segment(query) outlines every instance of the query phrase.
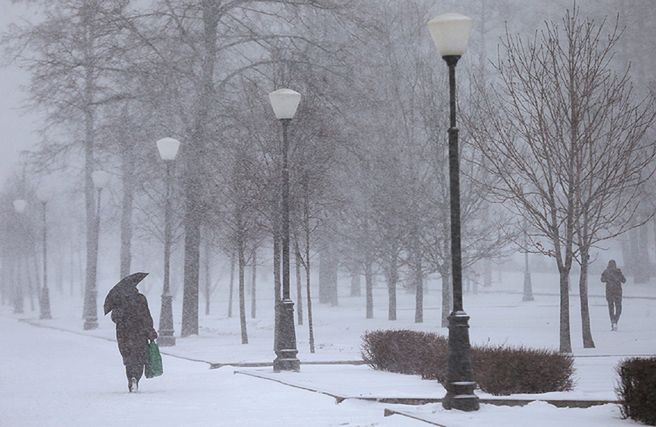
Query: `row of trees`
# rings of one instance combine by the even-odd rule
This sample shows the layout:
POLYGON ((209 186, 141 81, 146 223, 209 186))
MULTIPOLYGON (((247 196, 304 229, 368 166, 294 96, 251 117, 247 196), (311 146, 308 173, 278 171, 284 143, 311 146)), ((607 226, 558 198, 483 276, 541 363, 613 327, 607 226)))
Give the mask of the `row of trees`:
MULTIPOLYGON (((388 319, 396 320, 396 292, 402 277, 416 292, 415 321, 423 322, 424 281, 428 274, 438 273, 442 281, 442 327, 451 308, 445 69, 430 43, 424 24, 437 12, 430 1, 343 2, 335 0, 210 1, 202 0, 135 2, 120 0, 62 0, 39 3, 40 22, 17 25, 4 35, 5 51, 31 74, 30 99, 46 116, 43 142, 30 158, 31 170, 40 176, 63 176, 60 186, 84 189, 84 203, 61 206, 61 213, 81 209, 86 226, 86 287, 95 282, 94 226, 96 203, 91 176, 99 167, 113 173, 110 225, 120 228, 120 256, 116 278, 131 272, 135 241, 152 246, 163 236, 164 174, 152 142, 167 135, 183 141, 174 173, 175 240, 182 246, 183 293, 182 336, 198 334, 201 243, 206 241, 206 255, 218 250, 235 260, 243 343, 247 343, 245 268, 262 249, 272 250, 274 297, 280 298, 279 133, 265 94, 278 87, 291 87, 304 95, 299 112, 290 129, 293 250, 297 266, 297 316, 300 322, 306 308, 311 323, 314 255, 319 254, 319 302, 337 304, 336 273, 338 266, 352 272, 354 296, 359 294, 359 276, 364 275, 364 316, 373 317, 373 276, 378 270, 384 274, 388 293, 388 319)), ((631 88, 636 76, 614 55, 623 39, 621 27, 591 18, 600 7, 572 10, 561 20, 550 20, 533 36, 522 35, 536 20, 519 1, 471 0, 457 3, 477 20, 470 48, 460 68, 470 70, 460 82, 460 108, 465 118, 461 159, 464 268, 480 268, 489 279, 489 260, 517 248, 553 256, 561 278, 561 351, 571 351, 568 276, 574 262, 581 263, 580 295, 584 346, 593 346, 587 303, 587 274, 590 257, 600 243, 645 223, 654 211, 643 194, 650 183, 654 159, 652 99, 631 88), (494 36, 504 32, 501 16, 510 16, 495 59, 487 58, 494 36), (530 226, 528 245, 520 237, 527 222, 530 226), (509 25, 522 15, 524 28, 509 25)))

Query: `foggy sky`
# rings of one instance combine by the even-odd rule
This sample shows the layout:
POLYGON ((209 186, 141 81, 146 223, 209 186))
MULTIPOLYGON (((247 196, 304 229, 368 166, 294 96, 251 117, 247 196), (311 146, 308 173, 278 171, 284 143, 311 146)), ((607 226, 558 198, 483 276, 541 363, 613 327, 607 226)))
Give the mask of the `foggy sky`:
MULTIPOLYGON (((28 84, 28 75, 12 64, 6 66, 6 62, 1 62, 0 71, 0 180, 4 180, 11 172, 16 164, 20 150, 31 149, 37 142, 38 136, 34 131, 41 127, 36 114, 25 112, 23 108, 26 97, 26 92, 22 90, 20 86, 28 84)), ((0 33, 6 33, 11 22, 16 22, 27 14, 27 9, 23 6, 17 5, 9 0, 0 0, 0 33)))

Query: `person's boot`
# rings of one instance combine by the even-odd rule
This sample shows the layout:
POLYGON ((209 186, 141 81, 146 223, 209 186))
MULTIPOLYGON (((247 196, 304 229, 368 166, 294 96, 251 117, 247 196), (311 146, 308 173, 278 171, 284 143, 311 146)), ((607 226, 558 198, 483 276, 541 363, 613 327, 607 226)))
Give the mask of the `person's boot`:
POLYGON ((134 392, 138 391, 138 383, 136 379, 137 378, 132 377, 131 379, 130 377, 128 388, 129 386, 129 392, 134 392))

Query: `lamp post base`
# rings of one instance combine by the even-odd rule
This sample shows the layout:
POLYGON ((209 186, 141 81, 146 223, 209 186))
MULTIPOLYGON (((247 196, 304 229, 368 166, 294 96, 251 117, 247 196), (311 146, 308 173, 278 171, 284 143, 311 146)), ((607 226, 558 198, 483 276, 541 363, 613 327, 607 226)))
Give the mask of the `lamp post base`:
POLYGON ((297 357, 298 351, 296 347, 295 327, 294 322, 294 305, 293 301, 289 299, 285 299, 278 304, 279 312, 277 335, 278 335, 276 353, 277 357, 273 360, 273 368, 274 372, 287 371, 300 371, 300 362, 297 357))
POLYGON ((448 380, 446 385, 447 393, 442 402, 444 409, 456 409, 464 411, 475 411, 479 409, 479 399, 474 393, 477 384, 473 381, 473 373, 471 365, 470 352, 470 345, 468 331, 469 327, 468 323, 469 317, 464 311, 457 311, 450 314, 449 319, 448 360, 448 380))
POLYGON ((96 318, 88 318, 87 320, 86 318, 83 326, 84 331, 85 330, 90 330, 97 329, 98 327, 98 322, 96 318))
POLYGON ((43 287, 40 300, 40 319, 45 320, 52 319, 50 307, 49 292, 48 287, 43 287))
POLYGON ((175 346, 176 340, 174 334, 172 308, 172 296, 166 292, 161 296, 162 306, 161 304, 160 324, 160 328, 158 332, 158 346, 175 346))
POLYGON ((160 347, 162 347, 175 346, 176 342, 176 338, 173 334, 173 331, 160 331, 158 334, 157 342, 160 347))

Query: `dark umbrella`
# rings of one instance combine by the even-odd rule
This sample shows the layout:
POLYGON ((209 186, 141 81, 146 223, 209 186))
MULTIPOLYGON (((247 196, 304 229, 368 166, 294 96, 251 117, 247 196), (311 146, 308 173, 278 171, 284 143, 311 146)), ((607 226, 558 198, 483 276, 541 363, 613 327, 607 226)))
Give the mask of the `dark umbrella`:
POLYGON ((119 305, 121 300, 132 293, 132 288, 136 287, 149 273, 138 272, 129 275, 120 280, 108 293, 105 299, 104 306, 104 313, 107 314, 119 305))

